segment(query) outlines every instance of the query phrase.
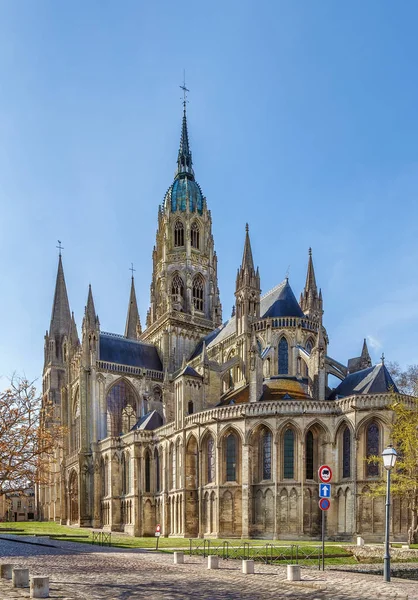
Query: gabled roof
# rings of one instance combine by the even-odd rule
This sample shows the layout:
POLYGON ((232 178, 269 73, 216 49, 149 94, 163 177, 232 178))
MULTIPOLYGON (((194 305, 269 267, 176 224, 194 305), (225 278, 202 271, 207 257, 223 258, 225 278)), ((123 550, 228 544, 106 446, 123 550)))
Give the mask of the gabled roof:
POLYGON ((102 332, 100 335, 100 349, 99 360, 120 364, 145 368, 158 371, 162 371, 162 364, 155 346, 138 341, 128 339, 124 337, 102 332))
POLYGON ((154 410, 141 417, 131 430, 153 430, 163 425, 163 420, 160 414, 155 410, 154 410))
POLYGON ((184 367, 177 377, 183 376, 187 376, 196 377, 202 379, 202 376, 194 369, 190 366, 188 365, 184 367))
POLYGON ((340 383, 336 389, 331 392, 329 399, 336 399, 343 397, 354 395, 369 394, 375 394, 393 392, 398 393, 398 389, 385 365, 381 363, 380 364, 350 374, 340 383))

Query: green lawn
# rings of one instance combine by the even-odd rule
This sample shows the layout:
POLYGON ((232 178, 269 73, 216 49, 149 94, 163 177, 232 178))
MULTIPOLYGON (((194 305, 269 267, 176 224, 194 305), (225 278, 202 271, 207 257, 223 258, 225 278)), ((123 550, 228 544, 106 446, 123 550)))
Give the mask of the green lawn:
MULTIPOLYGON (((5 534, 49 536, 67 541, 72 541, 82 543, 91 543, 92 539, 91 529, 65 526, 52 522, 14 522, 12 523, 0 523, 0 534, 5 534)), ((247 541, 250 545, 250 555, 258 555, 259 560, 266 552, 266 543, 275 546, 290 546, 295 544, 299 545, 299 558, 303 560, 303 555, 313 555, 309 563, 313 565, 317 564, 317 557, 316 550, 311 546, 320 546, 320 541, 261 540, 251 539, 245 540, 236 538, 227 540, 223 539, 210 539, 210 552, 222 555, 225 541, 230 543, 229 555, 238 558, 242 558, 244 553, 244 545, 247 541)), ((113 532, 111 537, 113 547, 155 549, 156 545, 156 538, 152 537, 139 538, 113 532)), ((326 565, 341 564, 356 564, 356 559, 342 548, 346 545, 336 542, 326 542, 325 547, 326 565)), ((159 548, 164 552, 172 552, 176 549, 189 550, 189 538, 169 538, 159 537, 159 548)), ((203 555, 203 539, 194 539, 193 543, 194 553, 203 555)), ((279 551, 274 549, 268 551, 270 556, 275 553, 287 558, 291 556, 290 548, 283 548, 279 551)))

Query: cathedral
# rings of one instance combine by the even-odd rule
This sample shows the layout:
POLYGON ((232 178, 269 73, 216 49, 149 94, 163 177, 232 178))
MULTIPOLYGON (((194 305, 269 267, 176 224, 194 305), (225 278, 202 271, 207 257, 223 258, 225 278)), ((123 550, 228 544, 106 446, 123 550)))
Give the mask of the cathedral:
MULTIPOLYGON (((311 249, 307 254, 307 276, 298 302, 287 278, 261 296, 261 276, 254 264, 248 224, 243 232, 243 256, 236 275, 235 302, 231 317, 223 321, 217 274, 218 270, 210 209, 193 170, 185 102, 175 177, 158 209, 156 241, 152 254, 153 267, 146 327, 141 326, 133 276, 124 334, 102 331, 90 286, 80 336, 68 300, 61 253, 59 257, 51 320, 44 347, 43 398, 53 403, 56 419, 65 430, 48 474, 48 482, 38 488, 38 510, 42 519, 127 533, 136 536, 153 536, 158 523, 162 536, 288 539, 314 539, 319 536, 321 519, 318 501, 318 466, 326 463, 332 470, 331 506, 326 515, 328 539, 350 540, 358 534, 371 541, 382 541, 384 530, 384 498, 367 495, 371 485, 383 476, 380 466, 366 461, 368 456, 380 454, 389 441, 393 416, 389 406, 397 399, 408 403, 409 397, 400 395, 383 361, 373 366, 364 340, 360 356, 349 359, 346 366, 329 356, 321 290, 317 286, 311 249), (333 390, 328 384, 330 374, 340 382, 333 390)), ((405 501, 394 497, 391 527, 393 539, 405 538, 407 530, 407 507, 405 501)))

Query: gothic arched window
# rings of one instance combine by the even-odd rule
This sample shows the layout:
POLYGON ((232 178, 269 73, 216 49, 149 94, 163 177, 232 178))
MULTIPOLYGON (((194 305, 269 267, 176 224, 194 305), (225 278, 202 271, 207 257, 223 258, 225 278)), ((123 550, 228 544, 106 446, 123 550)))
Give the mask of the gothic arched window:
POLYGON ((179 304, 181 308, 183 304, 184 292, 184 284, 182 279, 178 273, 176 273, 173 278, 172 283, 171 291, 173 303, 179 304))
POLYGON ((199 249, 200 247, 200 230, 199 226, 195 220, 192 224, 191 229, 191 244, 192 248, 199 249))
POLYGON ((155 467, 156 481, 156 492, 160 492, 161 491, 161 487, 160 466, 160 457, 157 449, 155 449, 154 454, 155 467))
POLYGON ((151 459, 149 451, 146 451, 145 458, 145 492, 150 492, 151 490, 151 459))
POLYGON ((79 450, 81 445, 80 434, 80 407, 79 402, 78 391, 77 391, 75 399, 73 406, 71 424, 70 438, 70 442, 71 450, 74 452, 79 450))
POLYGON ((237 443, 236 436, 231 432, 226 439, 226 447, 225 445, 226 453, 226 481, 236 481, 236 469, 237 447, 237 443))
POLYGON ((128 432, 130 427, 134 424, 136 413, 136 397, 130 385, 122 379, 111 388, 107 395, 107 436, 115 437, 128 432))
POLYGON ((312 350, 313 346, 313 343, 312 338, 309 338, 306 344, 306 351, 310 354, 312 350))
POLYGON ((270 480, 272 475, 272 435, 271 430, 267 429, 263 432, 262 441, 262 455, 263 465, 262 480, 270 480))
POLYGON ((288 347, 288 343, 285 337, 282 337, 279 342, 278 349, 278 374, 288 374, 289 366, 288 347))
POLYGON ((188 404, 188 413, 189 415, 193 414, 194 408, 193 401, 189 401, 188 404))
POLYGON ((343 432, 343 441, 342 464, 342 474, 343 478, 348 478, 351 474, 351 437, 350 430, 348 426, 346 426, 343 432))
MULTIPOLYGON (((366 432, 366 457, 377 456, 379 455, 379 447, 380 443, 379 438, 379 428, 376 422, 373 422, 368 425, 366 432)), ((368 477, 374 477, 379 476, 379 467, 377 463, 366 463, 366 473, 368 477)))
POLYGON ((174 246, 177 247, 183 247, 184 245, 184 227, 183 223, 179 220, 177 220, 175 224, 174 231, 174 246))
POLYGON ((294 479, 294 433, 292 429, 287 429, 284 435, 283 442, 283 475, 284 479, 294 479))
POLYGON ((215 453, 214 440, 212 436, 210 436, 207 441, 207 483, 213 483, 215 480, 215 453))
POLYGON ((194 308, 199 311, 203 311, 204 305, 203 299, 204 289, 204 282, 202 276, 198 274, 194 277, 192 285, 192 296, 194 308))
POLYGON ((306 479, 312 480, 314 475, 314 437, 312 431, 308 431, 306 435, 305 449, 306 453, 306 479))

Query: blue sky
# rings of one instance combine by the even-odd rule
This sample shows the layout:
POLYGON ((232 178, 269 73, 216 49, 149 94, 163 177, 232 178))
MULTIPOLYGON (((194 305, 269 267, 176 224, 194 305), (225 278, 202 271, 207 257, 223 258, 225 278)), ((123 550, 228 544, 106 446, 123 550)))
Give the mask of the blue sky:
POLYGON ((368 1, 364 2, 304 1, 151 2, 90 0, 69 2, 0 0, 0 194, 2 233, 0 237, 1 294, 0 299, 0 374, 7 377, 15 370, 32 378, 41 376, 44 334, 49 325, 57 263, 56 239, 63 241, 63 261, 70 303, 80 328, 90 282, 103 330, 123 333, 130 288, 130 262, 134 263, 139 306, 143 324, 148 306, 152 248, 155 238, 158 206, 173 179, 181 125, 181 90, 183 67, 190 90, 188 116, 195 171, 212 213, 224 318, 230 317, 236 273, 242 255, 245 221, 249 222, 254 258, 259 266, 264 293, 283 279, 289 266, 291 284, 298 298, 305 281, 308 247, 312 246, 318 284, 322 287, 330 354, 343 363, 360 352, 363 338, 367 336, 374 361, 383 353, 404 365, 418 362, 418 350, 413 342, 418 333, 418 222, 417 215, 418 161, 417 2, 368 1))

